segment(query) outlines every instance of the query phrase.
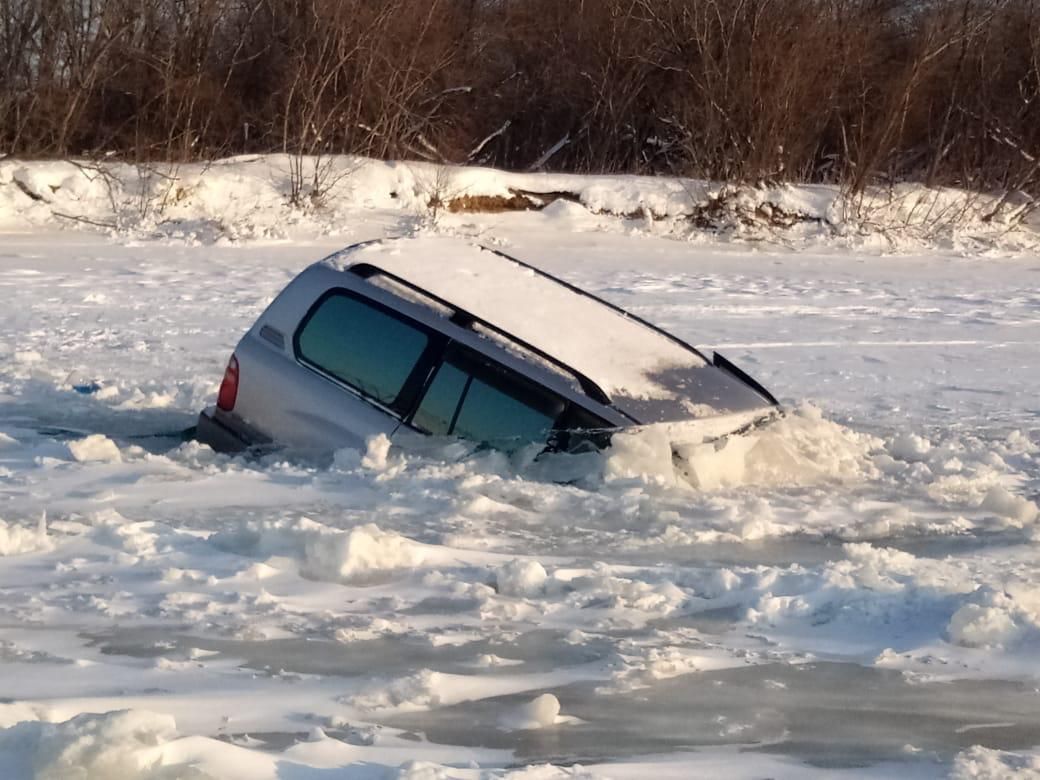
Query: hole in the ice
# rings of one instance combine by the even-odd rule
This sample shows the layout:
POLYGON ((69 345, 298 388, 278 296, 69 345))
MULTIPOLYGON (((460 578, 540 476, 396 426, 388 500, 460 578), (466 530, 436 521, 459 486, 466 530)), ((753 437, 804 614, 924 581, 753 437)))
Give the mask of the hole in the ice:
POLYGON ((786 754, 822 767, 860 767, 891 759, 905 759, 904 746, 948 757, 974 744, 1005 750, 1021 749, 1040 743, 1040 709, 1036 708, 1037 694, 1031 685, 1007 681, 909 682, 901 673, 845 663, 817 663, 801 666, 774 664, 683 675, 626 693, 602 693, 599 683, 578 683, 551 690, 561 703, 563 714, 580 719, 575 723, 528 731, 509 731, 501 729, 502 716, 531 699, 541 691, 469 701, 424 712, 402 714, 385 720, 386 726, 424 732, 430 741, 445 744, 512 750, 526 761, 547 761, 563 754, 577 761, 593 761, 722 745, 786 754), (1011 724, 998 729, 976 729, 979 723, 1011 724))
POLYGON ((388 678, 405 675, 424 668, 442 672, 472 675, 477 668, 482 675, 542 672, 601 661, 613 654, 613 643, 607 638, 590 638, 582 645, 570 644, 561 632, 545 630, 530 631, 509 641, 500 641, 490 638, 462 643, 434 644, 419 637, 392 636, 344 643, 329 639, 293 638, 270 640, 245 640, 203 637, 187 634, 185 625, 170 628, 148 627, 118 629, 110 632, 83 635, 105 655, 183 660, 205 653, 204 662, 231 660, 246 668, 262 670, 273 669, 292 674, 320 674, 334 676, 376 676, 388 678), (482 665, 479 659, 490 655, 504 657, 519 663, 500 668, 482 665))
POLYGON ((97 398, 101 385, 96 382, 86 382, 63 388, 39 381, 31 381, 24 386, 18 396, 6 398, 0 406, 0 423, 5 429, 29 436, 65 442, 98 434, 103 435, 122 447, 134 445, 154 454, 163 454, 194 438, 196 414, 173 408, 158 407, 124 408, 97 398))
POLYGON ((216 738, 234 745, 276 753, 280 753, 298 743, 307 741, 309 736, 308 732, 239 732, 235 733, 218 733, 216 738))

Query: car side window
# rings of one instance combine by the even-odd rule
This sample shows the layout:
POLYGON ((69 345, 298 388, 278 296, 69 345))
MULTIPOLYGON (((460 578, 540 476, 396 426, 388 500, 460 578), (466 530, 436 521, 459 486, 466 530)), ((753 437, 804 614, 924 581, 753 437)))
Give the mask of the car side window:
POLYGON ((544 442, 553 428, 556 419, 563 410, 564 402, 549 395, 526 392, 516 392, 519 388, 506 386, 502 383, 493 383, 474 377, 460 407, 452 433, 461 437, 489 443, 508 452, 533 442, 544 442))
POLYGON ((449 435, 455 422, 457 410, 469 383, 470 375, 446 361, 439 367, 435 376, 413 416, 412 424, 434 435, 449 435))
POLYGON ((457 436, 486 443, 508 452, 533 442, 545 442, 565 407, 563 400, 512 372, 455 352, 440 367, 413 416, 414 425, 432 434, 457 436))
POLYGON ((382 307, 346 293, 335 292, 326 296, 308 315, 296 336, 296 349, 299 360, 355 388, 365 395, 387 406, 394 406, 431 341, 428 334, 382 307))

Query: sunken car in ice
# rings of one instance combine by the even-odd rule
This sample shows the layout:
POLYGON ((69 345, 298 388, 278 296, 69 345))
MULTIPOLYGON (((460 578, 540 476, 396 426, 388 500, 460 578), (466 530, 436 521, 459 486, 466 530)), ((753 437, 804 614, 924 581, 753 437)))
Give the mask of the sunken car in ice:
POLYGON ((769 392, 717 353, 711 359, 674 336, 559 279, 504 254, 457 239, 388 239, 351 246, 307 268, 282 291, 238 344, 228 364, 215 406, 200 414, 197 438, 223 452, 276 445, 309 452, 363 447, 369 437, 382 433, 404 448, 417 445, 421 435, 462 438, 510 452, 531 445, 571 451, 607 444, 614 430, 649 424, 667 424, 683 442, 702 441, 746 428, 772 416, 778 403, 769 392))

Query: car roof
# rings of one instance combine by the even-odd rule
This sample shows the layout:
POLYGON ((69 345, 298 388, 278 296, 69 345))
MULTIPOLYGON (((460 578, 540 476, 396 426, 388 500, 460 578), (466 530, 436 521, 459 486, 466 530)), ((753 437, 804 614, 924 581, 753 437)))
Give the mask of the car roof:
POLYGON ((627 398, 645 401, 676 399, 675 385, 666 378, 709 365, 697 350, 635 317, 544 272, 501 253, 457 238, 420 237, 380 240, 352 246, 321 262, 338 270, 369 274, 381 272, 423 291, 491 325, 591 380, 612 399, 627 398))

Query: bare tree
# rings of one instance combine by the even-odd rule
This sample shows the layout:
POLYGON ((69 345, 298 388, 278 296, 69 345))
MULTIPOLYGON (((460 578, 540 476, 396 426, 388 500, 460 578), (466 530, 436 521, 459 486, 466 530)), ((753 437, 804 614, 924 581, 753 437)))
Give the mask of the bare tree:
POLYGON ((782 180, 841 182, 850 194, 908 179, 1003 193, 995 218, 1040 195, 1040 0, 586 0, 578 4, 537 0, 0 0, 0 154, 99 157, 110 153, 176 178, 178 163, 244 152, 284 152, 291 170, 289 200, 299 205, 327 201, 346 167, 334 160, 344 154, 421 160, 436 164, 474 162, 518 169, 679 174, 754 185, 782 180))

